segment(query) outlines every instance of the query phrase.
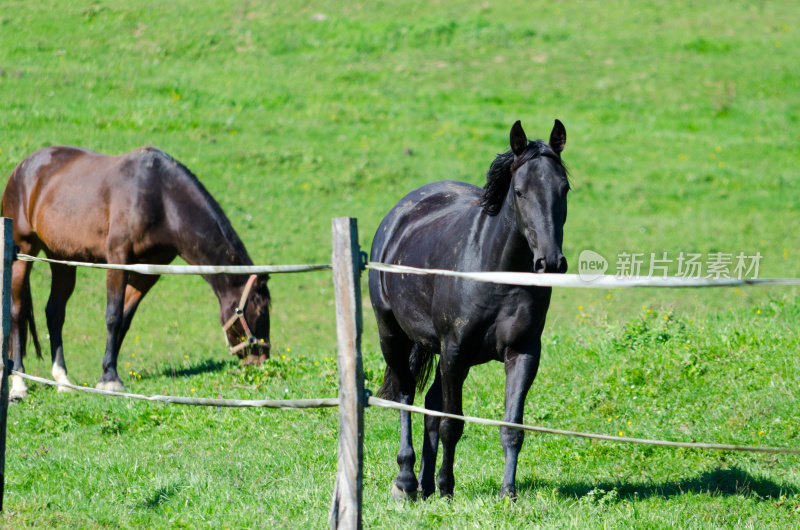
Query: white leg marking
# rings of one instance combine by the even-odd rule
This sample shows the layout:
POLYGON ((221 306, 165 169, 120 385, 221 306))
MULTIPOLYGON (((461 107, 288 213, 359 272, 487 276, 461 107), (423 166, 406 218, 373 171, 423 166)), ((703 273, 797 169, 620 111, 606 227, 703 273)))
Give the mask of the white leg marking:
POLYGON ((117 381, 109 381, 107 382, 98 382, 96 386, 97 389, 120 392, 125 390, 125 388, 123 384, 117 381))
MULTIPOLYGON (((54 363, 52 369, 52 374, 53 378, 56 382, 63 383, 67 383, 71 384, 71 382, 68 378, 66 371, 61 367, 54 363)), ((74 389, 66 387, 59 386, 57 392, 74 392, 74 389)))
POLYGON ((402 491, 393 481, 391 495, 395 501, 411 501, 416 500, 416 492, 408 493, 402 491))
POLYGON ((13 374, 10 376, 11 382, 11 389, 9 395, 9 400, 14 401, 24 399, 28 397, 28 393, 25 381, 22 377, 18 375, 13 374))

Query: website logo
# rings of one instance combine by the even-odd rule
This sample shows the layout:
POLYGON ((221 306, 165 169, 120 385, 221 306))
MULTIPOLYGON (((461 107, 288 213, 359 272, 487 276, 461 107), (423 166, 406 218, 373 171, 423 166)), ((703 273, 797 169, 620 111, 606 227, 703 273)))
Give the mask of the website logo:
POLYGON ((603 256, 596 252, 591 250, 584 250, 579 254, 578 275, 581 280, 589 282, 593 281, 604 275, 605 272, 608 268, 608 262, 603 256))

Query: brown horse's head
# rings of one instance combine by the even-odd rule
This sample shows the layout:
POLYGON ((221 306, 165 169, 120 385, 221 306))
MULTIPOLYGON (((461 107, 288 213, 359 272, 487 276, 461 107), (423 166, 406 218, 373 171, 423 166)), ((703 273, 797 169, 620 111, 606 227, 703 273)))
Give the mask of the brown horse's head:
POLYGON ((224 326, 227 341, 231 349, 231 353, 236 355, 247 364, 260 364, 269 358, 271 345, 269 340, 270 328, 269 312, 270 306, 270 295, 267 285, 268 275, 253 276, 243 288, 239 299, 229 310, 230 317, 224 326))

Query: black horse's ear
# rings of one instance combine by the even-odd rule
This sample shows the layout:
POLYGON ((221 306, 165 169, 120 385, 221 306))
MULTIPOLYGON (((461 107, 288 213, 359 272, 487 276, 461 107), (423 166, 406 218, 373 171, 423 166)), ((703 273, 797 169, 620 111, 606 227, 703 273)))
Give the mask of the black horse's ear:
POLYGON ((551 147, 556 153, 560 154, 563 150, 565 146, 566 142, 566 131, 564 126, 560 120, 556 119, 555 120, 554 126, 551 132, 549 143, 551 147))
POLYGON ((517 120, 512 127, 510 134, 510 145, 513 153, 517 156, 522 154, 527 146, 527 138, 519 120, 517 120))

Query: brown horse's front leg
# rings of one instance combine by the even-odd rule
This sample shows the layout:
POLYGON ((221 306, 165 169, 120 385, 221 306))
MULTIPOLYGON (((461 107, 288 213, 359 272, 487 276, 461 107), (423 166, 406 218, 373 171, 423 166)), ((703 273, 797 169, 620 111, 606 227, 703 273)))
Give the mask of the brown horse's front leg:
MULTIPOLYGON (((76 278, 76 271, 74 267, 51 263, 51 292, 45 310, 50 339, 53 380, 62 383, 70 383, 68 378, 64 355, 62 331, 65 320, 67 302, 74 290, 76 278)), ((69 387, 59 386, 58 392, 72 391, 69 387)))
MULTIPOLYGON (((505 363, 506 380, 505 389, 505 412, 504 421, 522 424, 525 400, 528 392, 537 373, 540 355, 538 348, 535 353, 525 354, 508 354, 505 363)), ((516 490, 515 481, 518 457, 524 441, 524 431, 501 427, 501 441, 505 456, 505 464, 500 496, 507 496, 513 499, 516 498, 516 490)))
POLYGON ((124 298, 123 317, 123 322, 120 331, 117 336, 117 340, 116 349, 118 353, 121 349, 122 343, 130 327, 134 315, 142 299, 156 282, 161 277, 156 275, 146 275, 135 273, 128 273, 124 298))
POLYGON ((107 304, 106 315, 107 337, 106 349, 103 361, 103 373, 97 387, 98 389, 118 391, 125 388, 117 373, 117 364, 120 342, 119 338, 123 331, 124 319, 123 315, 127 275, 124 271, 110 270, 107 275, 107 304))

